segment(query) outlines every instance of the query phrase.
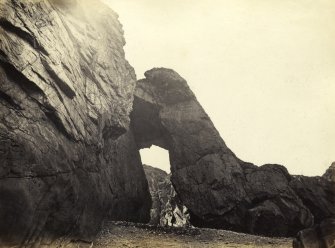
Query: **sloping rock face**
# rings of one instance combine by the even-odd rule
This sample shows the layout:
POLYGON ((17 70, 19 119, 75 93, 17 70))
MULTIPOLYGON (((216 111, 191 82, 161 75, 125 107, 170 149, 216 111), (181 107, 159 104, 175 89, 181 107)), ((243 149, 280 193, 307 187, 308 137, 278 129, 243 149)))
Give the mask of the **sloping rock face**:
POLYGON ((335 162, 333 162, 329 168, 327 170, 322 177, 328 180, 335 182, 335 162))
POLYGON ((172 184, 171 183, 169 174, 162 170, 148 165, 143 165, 147 180, 148 180, 149 187, 152 199, 152 203, 150 224, 155 225, 165 226, 182 227, 186 227, 190 225, 189 219, 190 219, 187 209, 182 203, 176 193, 172 184))
POLYGON ((123 48, 125 43, 122 29, 116 14, 99 1, 2 0, 0 4, 0 210, 0 243, 12 243, 31 244, 60 235, 67 235, 82 239, 88 239, 95 234, 104 218, 138 221, 148 221, 151 200, 136 144, 131 133, 126 133, 129 125, 129 113, 132 107, 135 76, 133 69, 125 59, 123 48))
POLYGON ((312 226, 314 222, 313 212, 322 219, 329 211, 328 206, 334 206, 332 199, 335 193, 328 183, 322 184, 309 195, 316 199, 320 198, 326 206, 320 215, 313 207, 305 204, 298 194, 303 195, 300 190, 295 191, 291 186, 292 178, 284 167, 279 165, 264 165, 260 167, 242 161, 227 147, 207 115, 188 86, 185 80, 172 70, 163 68, 155 68, 144 73, 146 78, 138 81, 135 91, 133 111, 131 115, 131 124, 136 143, 139 149, 149 147, 153 144, 169 150, 172 175, 171 179, 177 193, 185 206, 190 210, 191 224, 202 227, 213 227, 273 236, 293 236, 301 229, 312 226), (326 185, 326 190, 321 188, 326 185), (316 196, 321 192, 321 196, 316 196))
POLYGON ((335 219, 325 219, 322 223, 311 228, 305 229, 299 232, 296 239, 293 242, 293 248, 331 248, 335 246, 335 219))

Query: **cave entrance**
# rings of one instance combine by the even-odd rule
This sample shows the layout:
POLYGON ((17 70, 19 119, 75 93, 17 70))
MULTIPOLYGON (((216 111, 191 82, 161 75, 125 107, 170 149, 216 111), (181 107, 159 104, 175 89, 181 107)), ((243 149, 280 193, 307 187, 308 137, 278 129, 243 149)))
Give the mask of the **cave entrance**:
POLYGON ((142 164, 150 165, 150 166, 158 168, 168 173, 169 175, 170 171, 170 166, 169 151, 158 146, 153 145, 149 148, 140 149, 140 154, 142 162, 142 164))

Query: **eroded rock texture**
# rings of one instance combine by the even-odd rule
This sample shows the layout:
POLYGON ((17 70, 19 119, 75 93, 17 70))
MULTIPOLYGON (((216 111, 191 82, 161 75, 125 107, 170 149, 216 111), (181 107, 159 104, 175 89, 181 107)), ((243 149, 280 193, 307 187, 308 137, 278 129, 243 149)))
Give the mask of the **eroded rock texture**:
POLYGON ((133 69, 125 59, 123 48, 125 43, 121 26, 115 13, 99 1, 2 0, 0 4, 0 209, 0 243, 18 243, 27 244, 34 243, 60 235, 68 235, 82 239, 90 239, 97 231, 103 218, 149 221, 150 195, 138 152, 131 133, 125 134, 129 125, 129 113, 132 107, 135 76, 133 69))
POLYGON ((292 178, 284 167, 279 165, 264 165, 260 167, 242 161, 227 147, 207 115, 188 86, 185 80, 172 70, 163 68, 155 68, 144 73, 146 78, 138 81, 135 91, 134 109, 131 115, 131 124, 137 144, 139 148, 149 147, 153 144, 169 150, 172 176, 171 180, 181 200, 191 212, 191 224, 202 227, 210 227, 230 229, 252 233, 276 236, 293 236, 300 230, 314 224, 314 216, 319 220, 335 213, 329 209, 334 206, 335 189, 325 180, 320 182, 303 178, 300 180, 312 182, 301 185, 292 178), (321 211, 316 208, 317 204, 322 205, 321 211), (312 199, 316 201, 314 205, 308 203, 312 199))
POLYGON ((187 208, 183 205, 181 201, 177 195, 172 184, 171 183, 169 174, 162 170, 148 165, 143 165, 146 176, 149 186, 150 192, 152 199, 152 206, 150 212, 151 217, 150 224, 155 225, 165 226, 182 227, 186 227, 190 225, 189 220, 190 217, 187 208))

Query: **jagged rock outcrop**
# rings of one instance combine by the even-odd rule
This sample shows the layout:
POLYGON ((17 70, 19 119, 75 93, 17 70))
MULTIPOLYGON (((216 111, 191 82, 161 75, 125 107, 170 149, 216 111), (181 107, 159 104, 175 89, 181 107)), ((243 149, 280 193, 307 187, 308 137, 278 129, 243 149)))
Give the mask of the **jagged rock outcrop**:
POLYGON ((136 143, 139 149, 149 147, 153 144, 169 150, 172 176, 171 180, 181 200, 190 211, 191 223, 196 226, 222 228, 252 233, 275 236, 293 236, 300 230, 313 225, 314 221, 313 212, 320 220, 331 212, 328 207, 333 205, 333 197, 335 193, 329 183, 321 184, 308 196, 302 193, 305 188, 313 185, 298 187, 285 168, 279 165, 264 165, 260 167, 242 161, 227 147, 207 115, 188 86, 185 80, 172 70, 163 68, 155 68, 144 73, 146 78, 138 81, 135 91, 133 111, 131 115, 131 124, 136 143), (310 205, 304 203, 308 197, 323 200, 319 203, 325 205, 320 214, 310 205), (327 188, 322 190, 323 185, 327 188))
POLYGON ((334 161, 331 165, 326 171, 323 175, 322 177, 328 180, 335 182, 335 163, 334 161))
POLYGON ((189 215, 186 207, 182 203, 178 197, 171 183, 169 174, 162 170, 148 165, 143 165, 147 180, 148 180, 149 187, 152 199, 152 203, 150 224, 155 225, 165 226, 182 227, 186 227, 190 225, 189 220, 189 215))
POLYGON ((293 248, 333 248, 335 245, 335 219, 325 219, 319 224, 311 228, 305 229, 299 232, 296 239, 293 242, 293 248))
POLYGON ((149 221, 150 195, 138 151, 131 133, 126 133, 129 125, 129 113, 132 109, 133 93, 136 78, 133 69, 125 59, 123 48, 125 43, 121 26, 115 13, 99 1, 3 0, 0 4, 0 218, 0 243, 20 243, 24 245, 41 242, 45 239, 51 239, 55 236, 65 235, 80 239, 89 239, 97 232, 103 218, 138 221, 149 221))

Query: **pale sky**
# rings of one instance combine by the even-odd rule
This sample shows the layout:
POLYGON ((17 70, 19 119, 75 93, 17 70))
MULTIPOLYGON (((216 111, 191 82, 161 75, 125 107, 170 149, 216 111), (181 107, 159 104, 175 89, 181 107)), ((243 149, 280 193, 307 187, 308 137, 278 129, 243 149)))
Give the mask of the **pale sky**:
MULTIPOLYGON (((143 78, 145 71, 154 67, 165 67, 173 69, 185 78, 230 149, 241 159, 259 165, 267 163, 277 163, 286 166, 291 174, 322 175, 335 159, 335 0, 329 0, 148 0, 106 0, 119 15, 125 32, 126 44, 125 49, 126 57, 135 69, 138 79, 143 78)), ((168 170, 169 164, 167 153, 158 149, 141 152, 142 162, 168 170)))

